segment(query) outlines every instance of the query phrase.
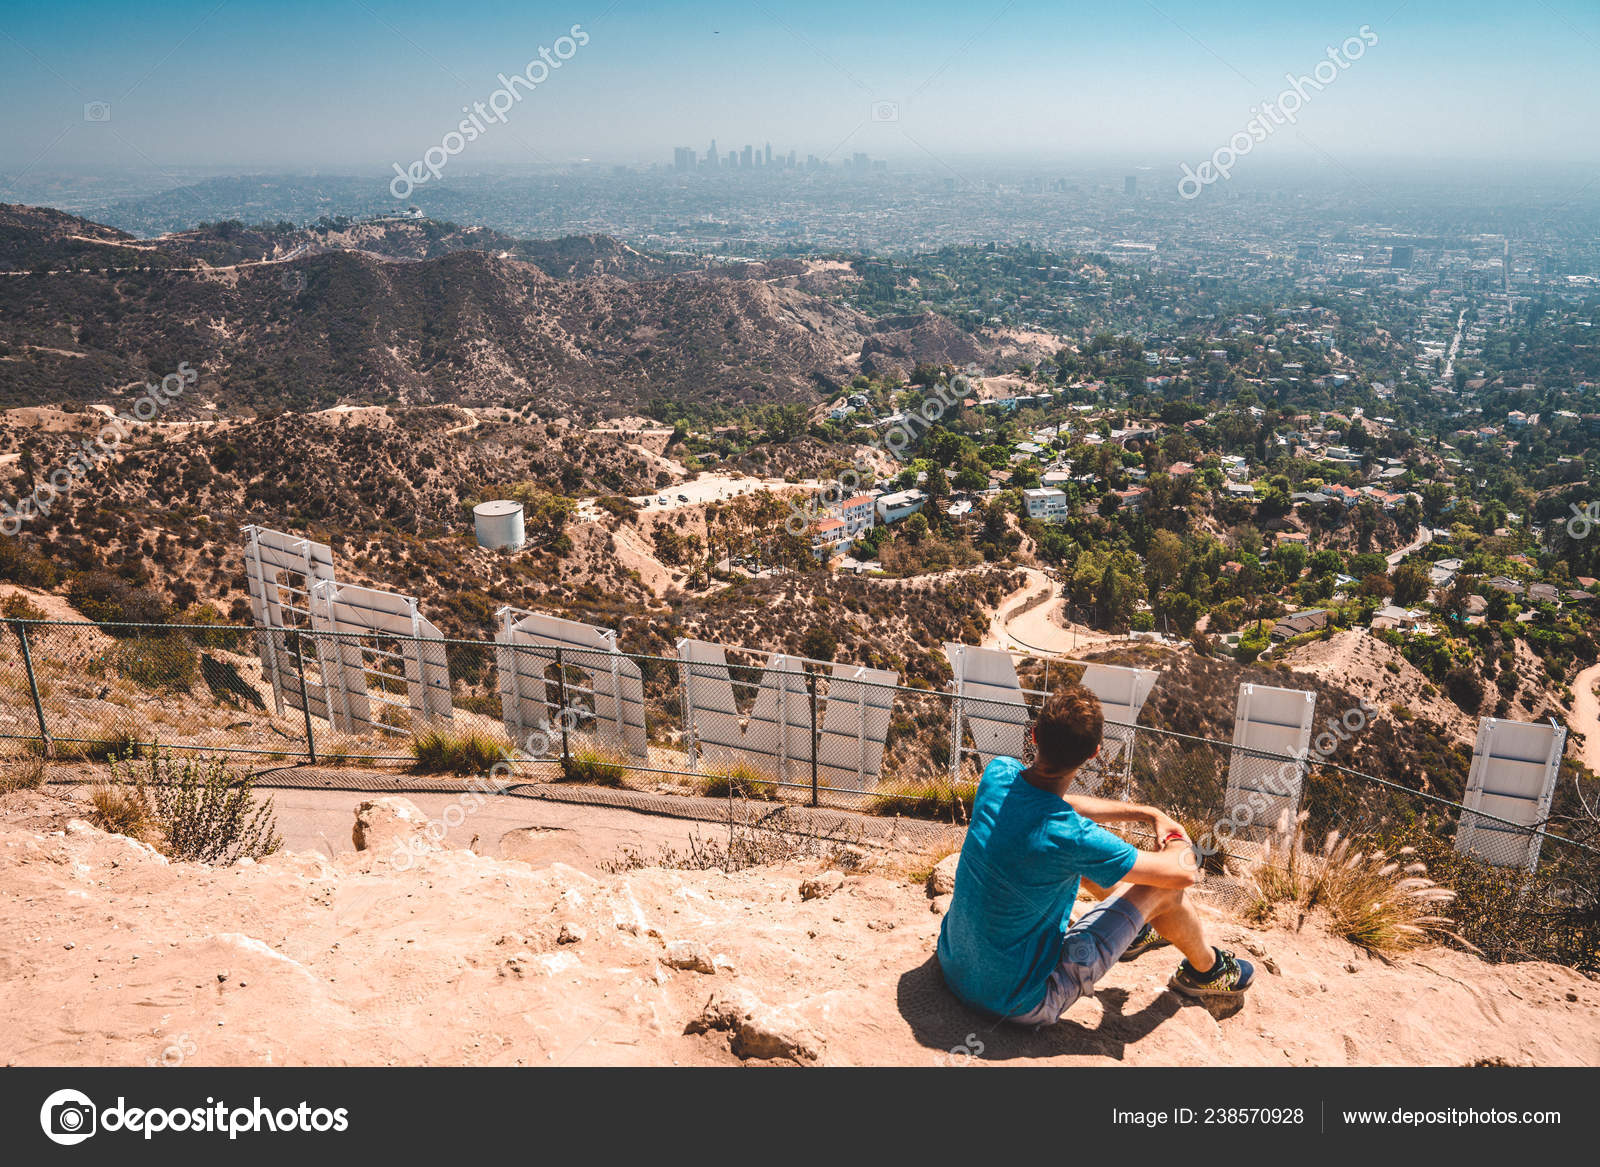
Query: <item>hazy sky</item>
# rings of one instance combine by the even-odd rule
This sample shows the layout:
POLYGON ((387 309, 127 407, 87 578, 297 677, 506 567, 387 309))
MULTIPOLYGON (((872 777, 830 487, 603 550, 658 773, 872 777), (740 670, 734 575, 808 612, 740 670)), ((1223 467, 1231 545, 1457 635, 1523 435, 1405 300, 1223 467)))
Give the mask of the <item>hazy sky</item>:
POLYGON ((856 151, 907 161, 990 153, 1060 159, 1089 154, 1166 167, 1201 159, 1246 127, 1253 110, 1366 26, 1374 43, 1257 150, 1278 159, 1321 156, 1352 167, 1389 158, 1600 160, 1600 4, 1592 0, 1537 0, 1513 6, 1476 0, 1330 0, 1312 5, 1246 0, 1128 0, 1124 3, 775 0, 650 4, 629 0, 499 0, 446 4, 413 0, 241 0, 128 3, 2 1, 0 8, 0 173, 63 166, 387 167, 417 159, 463 120, 462 105, 491 100, 499 73, 520 73, 543 47, 576 50, 464 150, 452 167, 577 159, 670 162, 673 145, 736 147, 748 142, 836 158, 856 151), (555 46, 576 23, 589 43, 555 46))

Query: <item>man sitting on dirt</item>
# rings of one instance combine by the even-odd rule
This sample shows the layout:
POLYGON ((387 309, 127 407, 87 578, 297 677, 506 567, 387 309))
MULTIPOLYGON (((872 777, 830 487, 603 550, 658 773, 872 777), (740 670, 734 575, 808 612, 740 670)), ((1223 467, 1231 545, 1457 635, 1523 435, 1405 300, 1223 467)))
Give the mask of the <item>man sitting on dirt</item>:
POLYGON ((1098 754, 1104 726, 1099 699, 1080 685, 1059 688, 1046 699, 1031 733, 1037 757, 1028 768, 1015 758, 995 758, 982 774, 958 868, 953 898, 943 923, 936 953, 949 987, 968 1005, 1025 1026, 1053 1024, 1076 999, 1089 994, 1114 963, 1166 945, 1175 944, 1187 957, 1170 979, 1170 988, 1194 997, 1238 998, 1251 986, 1252 964, 1206 943, 1201 923, 1183 895, 1200 876, 1190 840, 1174 819, 1151 807, 1067 792, 1078 768, 1098 754), (1154 833, 1158 850, 1144 852, 1100 825, 1119 822, 1145 823, 1154 833), (1074 924, 1069 918, 1081 882, 1099 901, 1074 924))

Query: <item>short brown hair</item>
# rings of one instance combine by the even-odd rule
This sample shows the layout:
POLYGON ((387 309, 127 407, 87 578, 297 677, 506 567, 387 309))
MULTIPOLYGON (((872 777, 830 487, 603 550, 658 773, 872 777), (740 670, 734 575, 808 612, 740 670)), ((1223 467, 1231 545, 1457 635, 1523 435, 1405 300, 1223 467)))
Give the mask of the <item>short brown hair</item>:
POLYGON ((1104 716, 1100 700, 1090 691, 1078 683, 1057 688, 1045 699, 1034 726, 1034 735, 1040 761, 1051 770, 1075 770, 1095 754, 1102 741, 1104 716))

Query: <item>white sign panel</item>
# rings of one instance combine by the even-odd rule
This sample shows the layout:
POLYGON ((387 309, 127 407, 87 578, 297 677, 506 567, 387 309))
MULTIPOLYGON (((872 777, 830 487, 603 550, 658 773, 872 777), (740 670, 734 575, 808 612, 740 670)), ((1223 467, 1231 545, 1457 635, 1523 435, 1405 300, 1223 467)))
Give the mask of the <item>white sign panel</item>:
POLYGON ((1531 724, 1493 718, 1482 718, 1463 800, 1464 811, 1456 835, 1456 850, 1492 864, 1536 871, 1543 838, 1531 831, 1542 828, 1547 819, 1565 745, 1566 729, 1554 724, 1531 724))
POLYGON ((1232 750, 1223 808, 1237 822, 1244 816, 1244 825, 1272 831, 1292 826, 1297 814, 1313 726, 1315 693, 1246 683, 1239 686, 1232 750))
POLYGON ((818 747, 819 780, 832 789, 863 791, 875 787, 880 772, 899 674, 892 671, 835 663, 830 673, 818 747))
MULTIPOLYGON (((305 707, 300 693, 302 665, 283 630, 311 627, 310 594, 317 584, 335 579, 334 562, 330 546, 252 524, 242 529, 246 544, 244 557, 250 606, 257 633, 257 647, 265 678, 272 684, 277 714, 282 715, 286 708, 298 711, 305 707)), ((313 716, 328 716, 323 685, 309 678, 305 684, 313 716)), ((309 658, 315 672, 314 650, 307 644, 297 650, 309 658)))
POLYGON ((945 650, 954 672, 954 737, 951 762, 953 775, 959 774, 963 724, 970 733, 982 768, 998 756, 1024 758, 1031 716, 1010 655, 1005 652, 946 642, 945 650))
POLYGON ((586 718, 599 738, 638 760, 648 759, 643 680, 638 663, 617 651, 616 631, 508 607, 500 609, 502 627, 496 637, 498 673, 505 726, 514 741, 521 742, 534 730, 549 734, 561 712, 562 698, 578 718, 581 729, 586 718), (559 649, 565 677, 559 679, 550 673, 559 649))
POLYGON ((317 637, 331 723, 341 732, 363 733, 375 730, 402 732, 401 727, 388 725, 373 715, 373 702, 407 710, 413 722, 425 723, 452 718, 450 679, 441 631, 421 615, 414 597, 327 580, 313 587, 311 607, 314 630, 325 635, 317 637))
POLYGON ((1105 723, 1100 754, 1083 765, 1070 791, 1125 799, 1132 766, 1132 751, 1139 715, 1159 675, 1156 671, 1092 663, 1086 665, 1079 683, 1090 690, 1100 701, 1105 723))
POLYGON ((734 697, 732 675, 722 646, 687 638, 679 641, 678 650, 682 666, 686 724, 694 744, 696 767, 702 759, 716 765, 728 766, 744 763, 785 782, 809 781, 812 751, 810 698, 800 658, 780 654, 771 657, 763 668, 748 719, 742 721, 734 697))

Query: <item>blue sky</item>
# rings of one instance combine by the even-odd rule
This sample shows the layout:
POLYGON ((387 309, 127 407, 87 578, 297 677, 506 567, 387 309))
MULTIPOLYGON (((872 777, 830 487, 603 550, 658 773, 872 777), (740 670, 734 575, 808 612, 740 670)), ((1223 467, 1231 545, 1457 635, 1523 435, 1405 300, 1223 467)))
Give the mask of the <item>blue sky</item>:
POLYGON ((128 4, 67 0, 49 4, 0 3, 0 171, 68 165, 377 168, 419 157, 462 119, 461 107, 490 94, 576 23, 591 39, 467 150, 470 165, 569 160, 668 161, 674 145, 765 143, 833 157, 856 151, 903 160, 1022 154, 1049 161, 1094 156, 1164 166, 1204 157, 1246 125, 1253 106, 1283 90, 1285 73, 1307 74, 1326 53, 1366 25, 1378 40, 1260 150, 1286 160, 1324 156, 1352 166, 1397 158, 1592 161, 1600 159, 1599 6, 1591 0, 1537 0, 1511 8, 1472 0, 1288 3, 1134 0, 1118 4, 942 2, 675 3, 581 0, 441 4, 398 0, 237 0, 128 4), (85 104, 108 103, 109 120, 85 120, 85 104), (893 103, 894 120, 872 118, 874 103, 893 103))

